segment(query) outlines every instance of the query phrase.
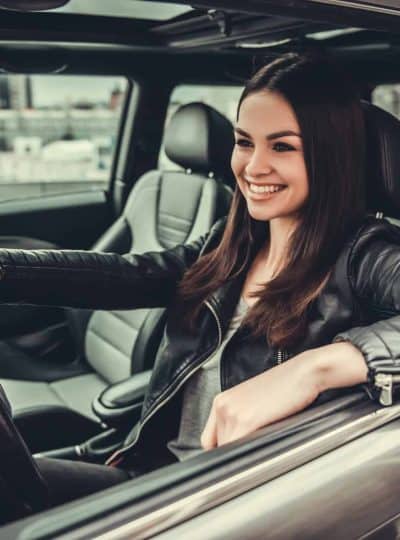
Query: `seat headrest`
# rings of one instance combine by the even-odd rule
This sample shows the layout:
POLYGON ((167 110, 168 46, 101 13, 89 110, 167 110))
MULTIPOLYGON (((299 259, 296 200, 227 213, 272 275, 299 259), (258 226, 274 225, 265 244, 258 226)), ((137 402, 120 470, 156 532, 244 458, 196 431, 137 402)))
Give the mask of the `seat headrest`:
POLYGON ((400 121, 391 114, 367 102, 363 102, 366 121, 367 151, 366 193, 368 210, 378 211, 389 217, 400 217, 400 121))
POLYGON ((230 165, 230 161, 234 143, 233 127, 229 120, 211 107, 203 103, 193 102, 180 107, 172 117, 166 129, 165 138, 165 152, 170 160, 195 173, 207 175, 211 173, 216 177, 221 178, 230 185, 233 181, 233 177, 230 165))

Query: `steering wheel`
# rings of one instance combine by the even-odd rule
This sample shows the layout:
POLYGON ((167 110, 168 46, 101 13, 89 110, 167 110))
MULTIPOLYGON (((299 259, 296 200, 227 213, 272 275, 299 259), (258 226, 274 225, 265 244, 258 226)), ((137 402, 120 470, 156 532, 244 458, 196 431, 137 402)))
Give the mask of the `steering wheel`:
POLYGON ((14 423, 12 417, 11 407, 6 395, 2 386, 0 385, 0 524, 26 516, 38 511, 46 509, 49 505, 49 498, 47 486, 41 474, 24 441, 14 423))

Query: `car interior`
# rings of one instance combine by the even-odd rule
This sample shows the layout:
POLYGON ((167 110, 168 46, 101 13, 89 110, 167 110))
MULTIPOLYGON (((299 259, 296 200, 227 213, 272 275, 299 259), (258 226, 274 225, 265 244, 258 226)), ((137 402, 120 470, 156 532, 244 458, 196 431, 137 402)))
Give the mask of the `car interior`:
MULTIPOLYGON (((131 426, 135 411, 140 414, 139 388, 143 397, 163 327, 162 310, 139 309, 130 311, 97 311, 93 313, 69 310, 68 319, 76 343, 81 345, 86 364, 69 361, 65 367, 35 361, 35 357, 26 353, 18 357, 18 349, 6 342, 2 343, 4 364, 9 371, 3 371, 0 382, 12 404, 14 418, 34 450, 47 450, 65 445, 73 447, 91 434, 101 431, 100 421, 112 428, 114 416, 121 427, 127 417, 131 426), (126 401, 126 410, 121 417, 120 410, 126 401), (94 413, 90 408, 97 397, 94 413), (62 434, 57 428, 61 422, 63 426, 62 434), (136 396, 131 404, 131 392, 136 396)), ((212 224, 228 212, 232 189, 232 174, 229 169, 230 151, 233 145, 232 123, 210 107, 201 103, 192 103, 179 108, 171 119, 164 138, 166 155, 174 162, 183 167, 181 171, 150 170, 139 178, 131 192, 122 213, 103 234, 91 249, 106 252, 126 253, 130 252, 141 253, 166 249, 180 243, 195 240, 210 229, 212 224), (224 140, 224 148, 218 142, 224 140)))
MULTIPOLYGON (((400 93, 396 68, 400 57, 396 25, 391 16, 366 14, 361 23, 353 12, 320 4, 309 10, 296 1, 288 16, 278 3, 203 2, 195 5, 124 1, 118 13, 100 2, 98 9, 77 9, 78 2, 62 0, 36 2, 0 0, 0 66, 3 76, 20 75, 124 77, 127 82, 107 185, 102 189, 0 200, 0 247, 23 249, 83 249, 115 253, 158 251, 197 239, 228 211, 234 187, 230 163, 233 139, 234 110, 229 117, 199 97, 182 102, 170 100, 175 90, 183 85, 239 88, 258 67, 287 51, 327 51, 351 71, 363 98, 368 132, 368 165, 367 190, 369 211, 395 219, 400 217, 400 160, 396 151, 400 137, 400 93), (161 147, 169 161, 165 166, 159 161, 161 147)), ((46 509, 45 490, 30 454, 103 463, 121 444, 138 419, 165 323, 164 310, 158 308, 123 311, 84 310, 2 304, 0 308, 0 383, 7 397, 0 392, 0 408, 7 437, 0 477, 0 498, 6 523, 46 509), (11 472, 18 468, 17 483, 11 472)), ((220 471, 220 466, 247 455, 256 461, 262 448, 287 438, 288 444, 327 429, 319 420, 329 417, 331 422, 345 423, 349 409, 359 415, 376 408, 361 391, 341 400, 324 403, 288 421, 281 422, 253 437, 191 460, 185 468, 172 464, 167 478, 162 470, 151 472, 133 494, 124 485, 112 492, 117 508, 163 491, 177 478, 191 479, 194 490, 204 481, 198 471, 220 471)), ((98 516, 111 501, 99 497, 93 512, 98 516)), ((47 537, 55 523, 46 522, 36 537, 47 537)), ((77 519, 76 506, 72 506, 62 525, 77 519)), ((140 517, 140 505, 133 512, 140 517)))

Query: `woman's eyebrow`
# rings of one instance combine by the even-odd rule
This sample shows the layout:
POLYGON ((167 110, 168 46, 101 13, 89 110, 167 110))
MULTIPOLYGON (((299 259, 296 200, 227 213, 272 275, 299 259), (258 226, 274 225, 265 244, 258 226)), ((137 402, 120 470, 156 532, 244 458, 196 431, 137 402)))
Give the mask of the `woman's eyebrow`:
POLYGON ((234 132, 235 132, 240 135, 248 138, 251 139, 251 136, 246 132, 240 128, 236 127, 234 127, 234 132))
POLYGON ((291 130, 285 130, 273 133, 272 133, 266 136, 267 140, 271 140, 282 137, 287 136, 296 136, 300 138, 301 138, 301 135, 291 130))
MULTIPOLYGON (((300 138, 301 138, 301 135, 291 130, 283 130, 281 131, 269 134, 266 137, 267 140, 273 140, 281 137, 288 136, 296 136, 300 138)), ((240 135, 246 137, 250 139, 252 138, 250 134, 238 127, 234 127, 234 131, 240 135)))

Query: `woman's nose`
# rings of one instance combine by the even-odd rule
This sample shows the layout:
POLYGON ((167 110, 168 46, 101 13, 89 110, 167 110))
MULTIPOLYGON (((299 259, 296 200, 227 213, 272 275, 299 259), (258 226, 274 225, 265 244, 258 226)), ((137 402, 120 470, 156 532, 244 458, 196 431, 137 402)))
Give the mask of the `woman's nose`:
POLYGON ((247 176, 255 178, 260 176, 269 174, 272 170, 272 166, 270 162, 269 157, 265 152, 260 152, 254 151, 249 162, 247 164, 245 168, 245 173, 247 176))

